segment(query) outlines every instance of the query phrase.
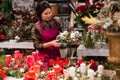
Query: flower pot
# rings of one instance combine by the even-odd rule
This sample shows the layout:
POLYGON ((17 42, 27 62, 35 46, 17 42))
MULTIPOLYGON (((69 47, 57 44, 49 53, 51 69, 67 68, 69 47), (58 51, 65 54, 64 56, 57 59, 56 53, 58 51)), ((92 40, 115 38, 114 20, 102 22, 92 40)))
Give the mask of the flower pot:
POLYGON ((110 63, 114 63, 117 64, 115 63, 119 64, 120 62, 120 33, 112 33, 106 32, 106 36, 108 37, 109 46, 110 56, 109 55, 108 60, 110 63))

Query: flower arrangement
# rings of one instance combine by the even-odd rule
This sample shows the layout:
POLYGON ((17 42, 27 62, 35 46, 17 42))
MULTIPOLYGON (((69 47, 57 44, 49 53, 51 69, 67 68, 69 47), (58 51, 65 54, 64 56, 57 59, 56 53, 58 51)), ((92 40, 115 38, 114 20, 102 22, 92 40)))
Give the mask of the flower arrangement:
POLYGON ((100 10, 104 5, 104 3, 100 1, 99 1, 85 0, 85 2, 80 4, 80 5, 77 6, 75 10, 76 12, 77 17, 76 18, 79 24, 86 30, 87 30, 87 26, 88 26, 82 19, 82 18, 87 17, 91 17, 89 18, 93 19, 91 22, 94 22, 94 20, 92 17, 92 16, 95 17, 96 17, 100 10))
POLYGON ((101 9, 99 14, 98 15, 98 20, 96 24, 97 25, 102 25, 102 26, 105 31, 112 32, 120 32, 120 16, 119 18, 120 14, 120 4, 119 0, 115 0, 117 1, 112 1, 107 4, 101 9))
POLYGON ((63 42, 62 47, 67 47, 69 45, 77 45, 78 44, 80 40, 82 35, 78 32, 80 31, 74 31, 68 32, 69 31, 64 31, 62 32, 58 35, 56 39, 60 41, 62 44, 63 42))

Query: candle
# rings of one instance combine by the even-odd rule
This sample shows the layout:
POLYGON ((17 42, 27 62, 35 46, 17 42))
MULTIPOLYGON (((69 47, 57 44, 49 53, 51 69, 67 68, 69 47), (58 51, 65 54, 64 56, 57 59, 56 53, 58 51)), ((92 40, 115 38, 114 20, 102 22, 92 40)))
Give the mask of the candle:
POLYGON ((15 60, 18 59, 20 52, 19 50, 15 50, 14 52, 14 56, 15 60))
POLYGON ((76 77, 74 77, 73 80, 78 80, 78 78, 76 77))
POLYGON ((26 62, 25 60, 27 66, 30 67, 33 65, 34 65, 35 61, 33 56, 32 55, 28 55, 26 58, 26 62))
POLYGON ((6 64, 9 65, 12 59, 12 56, 10 55, 6 55, 6 64))
POLYGON ((63 71, 65 79, 64 77, 64 80, 67 80, 69 77, 69 70, 68 69, 64 69, 63 71))
POLYGON ((104 67, 105 66, 99 65, 98 68, 98 70, 97 70, 99 74, 103 75, 104 67))
POLYGON ((30 70, 34 70, 36 72, 34 73, 39 73, 40 71, 40 65, 33 65, 30 70))
POLYGON ((54 68, 55 73, 58 74, 60 73, 61 69, 62 68, 58 65, 55 65, 54 68))
POLYGON ((75 66, 74 68, 73 66, 69 68, 69 73, 71 77, 75 77, 75 66))
POLYGON ((52 70, 50 71, 48 71, 48 76, 47 74, 48 78, 47 80, 57 80, 57 77, 54 71, 52 70))
POLYGON ((39 58, 39 53, 37 52, 32 52, 32 55, 34 58, 36 62, 39 58))
POLYGON ((86 64, 85 63, 81 63, 80 66, 80 72, 83 74, 87 73, 86 72, 86 64))
POLYGON ((87 73, 87 75, 90 79, 88 80, 94 80, 95 73, 94 70, 90 69, 89 69, 87 73))

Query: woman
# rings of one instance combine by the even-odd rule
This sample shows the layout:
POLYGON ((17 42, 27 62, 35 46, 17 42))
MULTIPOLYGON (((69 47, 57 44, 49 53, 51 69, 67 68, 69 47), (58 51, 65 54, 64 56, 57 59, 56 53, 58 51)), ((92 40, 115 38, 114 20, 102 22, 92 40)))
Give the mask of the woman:
POLYGON ((36 7, 36 11, 38 19, 37 23, 35 25, 32 29, 32 36, 34 44, 34 46, 39 52, 39 56, 42 57, 49 59, 56 59, 56 57, 60 57, 60 53, 59 48, 61 45, 61 44, 57 39, 56 41, 56 36, 58 35, 61 28, 60 27, 58 23, 55 19, 52 18, 52 14, 51 7, 47 1, 43 1, 39 3, 38 3, 36 7))

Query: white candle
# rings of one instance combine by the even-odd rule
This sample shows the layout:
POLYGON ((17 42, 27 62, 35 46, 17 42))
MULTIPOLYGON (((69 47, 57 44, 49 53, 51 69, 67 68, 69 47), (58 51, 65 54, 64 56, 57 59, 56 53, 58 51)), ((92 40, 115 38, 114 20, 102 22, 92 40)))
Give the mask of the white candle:
POLYGON ((78 80, 78 78, 76 77, 74 77, 73 80, 78 80))
POLYGON ((94 80, 95 72, 91 69, 89 69, 87 73, 87 75, 90 79, 88 80, 94 80))
POLYGON ((75 66, 74 68, 73 66, 69 68, 69 73, 71 77, 75 77, 75 66))
POLYGON ((97 70, 99 74, 103 75, 104 67, 103 65, 99 65, 97 70))
POLYGON ((83 74, 87 73, 86 72, 86 64, 85 63, 81 63, 80 68, 80 72, 83 74))
POLYGON ((64 78, 65 76, 64 80, 67 80, 68 79, 70 75, 69 74, 69 69, 65 69, 63 70, 64 74, 64 78))

